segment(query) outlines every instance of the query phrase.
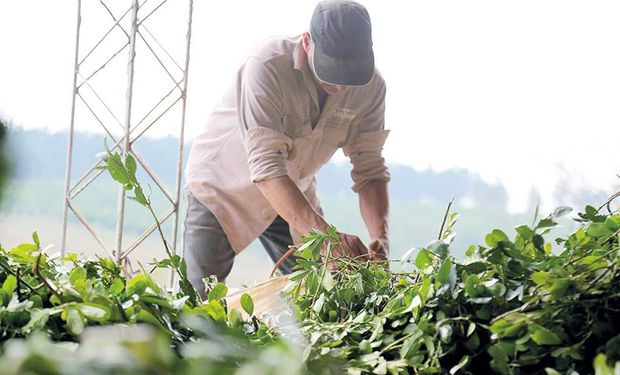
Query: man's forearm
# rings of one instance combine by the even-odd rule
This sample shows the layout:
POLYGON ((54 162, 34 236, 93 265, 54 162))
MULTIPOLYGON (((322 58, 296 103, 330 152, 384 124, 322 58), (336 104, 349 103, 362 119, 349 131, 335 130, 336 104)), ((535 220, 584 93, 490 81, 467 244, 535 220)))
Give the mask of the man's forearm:
POLYGON ((293 181, 287 176, 277 177, 277 178, 259 181, 256 185, 277 213, 298 231, 305 234, 314 229, 326 232, 328 224, 312 206, 304 195, 293 181))
POLYGON ((379 239, 388 240, 388 226, 389 206, 387 182, 380 180, 374 180, 365 184, 359 191, 359 200, 360 210, 368 231, 371 240, 379 239))

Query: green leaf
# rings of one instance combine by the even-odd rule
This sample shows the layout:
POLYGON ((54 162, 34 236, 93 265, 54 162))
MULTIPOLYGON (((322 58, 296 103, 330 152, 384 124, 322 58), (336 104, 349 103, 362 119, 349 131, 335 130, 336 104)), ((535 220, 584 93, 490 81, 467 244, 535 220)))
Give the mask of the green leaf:
POLYGON ((537 284, 540 285, 544 284, 548 282, 550 278, 550 276, 548 272, 534 272, 531 276, 532 281, 537 284))
POLYGON ((306 281, 306 287, 308 291, 312 293, 316 291, 316 290, 319 286, 319 278, 317 274, 313 272, 313 273, 308 274, 306 281))
POLYGON ((435 240, 430 242, 427 246, 428 249, 433 253, 437 255, 442 258, 448 257, 449 253, 449 247, 448 243, 445 242, 440 240, 435 240))
POLYGON ((336 227, 334 227, 330 225, 327 229, 327 234, 335 241, 340 241, 340 238, 335 228, 336 227))
POLYGON ((500 242, 505 241, 509 241, 509 240, 506 234, 502 231, 498 229, 495 229, 490 233, 485 236, 485 241, 488 246, 492 248, 496 247, 500 242))
POLYGON ((468 350, 473 351, 477 349, 480 345, 480 339, 477 333, 474 333, 464 344, 464 345, 468 350))
POLYGON ((472 254, 474 254, 476 250, 476 246, 472 245, 470 245, 466 250, 465 255, 469 257, 474 255, 472 254))
POLYGON ((143 274, 138 274, 128 281, 127 286, 127 292, 130 296, 131 295, 135 294, 139 296, 143 294, 146 290, 147 286, 147 282, 145 281, 144 276, 143 274))
POLYGON ((76 282, 79 280, 85 280, 87 276, 87 271, 83 267, 77 266, 70 273, 70 280, 71 284, 75 286, 76 282))
POLYGON ((442 342, 446 343, 450 343, 452 340, 453 330, 452 326, 448 324, 445 324, 440 327, 439 328, 439 335, 442 342))
POLYGON ((470 337, 474 332, 476 328, 476 324, 474 322, 470 322, 467 329, 466 336, 466 337, 470 337))
POLYGON ((137 315, 136 320, 139 322, 145 322, 157 327, 159 327, 162 329, 166 330, 166 327, 149 311, 145 309, 140 309, 137 315))
POLYGON ((546 367, 545 370, 546 374, 549 375, 562 375, 561 373, 556 370, 552 368, 546 367))
POLYGON ((144 194, 143 190, 142 189, 138 184, 134 189, 135 199, 140 205, 146 206, 149 204, 149 200, 148 199, 144 194))
POLYGON ((243 323, 243 319, 242 315, 240 311, 236 309, 233 309, 229 311, 228 318, 233 328, 239 326, 243 323))
POLYGON ((540 326, 536 326, 532 335, 531 336, 534 342, 540 345, 559 345, 562 341, 559 336, 550 330, 544 327, 540 326))
POLYGON ((551 215, 552 217, 557 218, 564 216, 568 214, 574 210, 570 207, 566 206, 561 206, 557 208, 556 208, 551 215))
POLYGON ((595 371, 595 375, 617 375, 617 372, 615 373, 613 368, 607 364, 607 357, 604 353, 599 353, 595 358, 593 363, 595 371))
POLYGON ((32 258, 32 253, 33 253, 39 250, 39 247, 33 244, 21 244, 16 247, 10 250, 11 254, 19 257, 24 259, 28 259, 32 258))
POLYGON ((335 284, 335 282, 332 275, 331 276, 331 272, 326 272, 323 279, 323 287, 324 287, 326 291, 331 291, 333 288, 335 284))
POLYGON ((6 307, 9 303, 11 300, 11 299, 10 295, 5 292, 4 289, 0 288, 0 307, 6 307))
POLYGON ((379 362, 373 371, 373 373, 379 375, 383 375, 387 374, 387 363, 383 357, 379 357, 379 362))
POLYGON ((568 290, 568 289, 571 285, 571 280, 567 278, 558 278, 560 279, 556 279, 552 282, 551 289, 551 293, 554 298, 559 299, 560 299, 565 296, 568 290))
POLYGON ((135 158, 129 153, 127 153, 126 156, 125 160, 125 164, 127 168, 127 171, 129 176, 133 182, 137 182, 136 177, 135 179, 135 174, 137 170, 137 164, 135 158))
POLYGON ((404 313, 410 312, 417 308, 423 304, 422 301, 421 297, 419 295, 415 295, 411 300, 411 302, 409 305, 403 312, 404 313))
POLYGON ((311 238, 309 239, 308 239, 298 248, 297 253, 299 256, 307 260, 313 260, 314 258, 313 253, 311 247, 314 243, 316 241, 315 238, 311 238))
POLYGON ((425 250, 420 250, 417 256, 416 257, 415 263, 416 267, 420 270, 424 270, 425 269, 429 266, 431 262, 430 258, 425 250))
POLYGON ((323 307, 325 300, 325 295, 326 294, 322 293, 321 294, 317 299, 313 305, 312 309, 316 312, 318 315, 323 307))
POLYGON ((37 247, 38 248, 42 247, 41 246, 38 234, 36 231, 32 233, 32 237, 34 242, 37 247))
POLYGON ((240 302, 241 306, 246 313, 251 316, 253 314, 254 310, 254 304, 253 300, 249 294, 245 293, 241 296, 240 302))
POLYGON ((433 293, 433 286, 431 282, 430 278, 426 278, 423 282, 421 287, 420 288, 420 294, 419 294, 423 301, 425 301, 431 298, 433 293))
MULTIPOLYGON (((202 306, 207 314, 217 321, 225 321, 227 316, 224 308, 217 300, 213 300, 202 306)), ((243 296, 242 299, 243 301, 243 296)), ((243 302, 242 305, 243 307, 243 302)))
POLYGON ((478 296, 480 292, 479 290, 480 278, 476 275, 469 275, 465 283, 465 291, 468 296, 474 298, 478 296))
POLYGON ((35 308, 43 308, 43 302, 41 296, 37 294, 30 296, 30 301, 32 301, 34 309, 35 308))
POLYGON ((5 280, 2 286, 2 289, 9 295, 11 295, 17 288, 17 280, 14 275, 9 274, 5 280))
POLYGON ((503 332, 507 329, 512 325, 512 322, 509 322, 507 318, 511 317, 510 316, 510 314, 508 317, 498 320, 492 324, 489 328, 490 331, 494 334, 502 336, 503 332))
POLYGON ((532 240, 532 239, 535 234, 534 230, 533 230, 526 225, 522 225, 516 228, 515 227, 516 232, 525 240, 528 241, 532 240))
POLYGON ((545 252, 544 248, 545 242, 543 236, 539 234, 537 234, 533 237, 532 242, 535 247, 540 253, 545 254, 545 252))
POLYGON ((473 274, 477 274, 485 271, 488 269, 489 265, 488 263, 478 261, 476 262, 469 263, 465 265, 464 266, 468 273, 473 274))
POLYGON ((79 311, 73 307, 69 307, 66 311, 66 323, 67 331, 71 334, 75 336, 79 335, 83 332, 84 328, 84 322, 82 317, 79 311))
POLYGON ((128 173, 124 166, 120 160, 120 155, 116 152, 113 156, 108 159, 106 166, 112 178, 123 185, 131 183, 128 173))
POLYGON ((80 256, 76 253, 68 253, 67 255, 59 259, 62 261, 70 262, 74 263, 78 261, 79 257, 80 256))
POLYGON ((123 283, 122 279, 116 277, 108 289, 109 292, 117 296, 121 294, 125 287, 124 283, 123 283))
POLYGON ((42 309, 38 310, 35 310, 30 313, 30 319, 28 323, 22 328, 22 332, 27 333, 31 331, 44 329, 47 322, 49 320, 50 312, 48 309, 42 309))
POLYGON ((538 222, 535 229, 540 229, 554 227, 558 224, 552 219, 550 218, 544 218, 538 222))
POLYGON ((586 232, 587 234, 593 237, 605 237, 611 235, 613 232, 603 223, 592 223, 587 227, 586 232))
POLYGON ((498 282, 487 288, 494 297, 500 297, 504 296, 506 292, 506 288, 504 284, 499 282, 498 282))
POLYGON ((208 301, 217 300, 221 300, 219 299, 225 298, 228 292, 228 288, 225 284, 220 282, 220 283, 216 284, 210 292, 209 291, 208 297, 208 301))
POLYGON ((486 304, 492 301, 492 297, 478 297, 474 298, 472 298, 469 300, 473 303, 478 304, 486 304))
POLYGON ((97 304, 89 303, 83 303, 78 305, 79 311, 88 319, 100 322, 104 322, 108 320, 110 316, 110 311, 103 306, 97 304))
POLYGON ((424 336, 423 340, 426 347, 429 355, 433 355, 433 354, 435 351, 435 346, 433 338, 429 336, 424 336))
POLYGON ((452 367, 449 372, 452 375, 456 374, 458 371, 466 367, 469 362, 470 358, 470 356, 466 356, 468 355, 462 357, 458 364, 452 367))
POLYGON ((452 261, 448 258, 446 258, 442 264, 438 273, 437 279, 441 284, 445 284, 449 282, 450 275, 450 271, 452 266, 452 261))

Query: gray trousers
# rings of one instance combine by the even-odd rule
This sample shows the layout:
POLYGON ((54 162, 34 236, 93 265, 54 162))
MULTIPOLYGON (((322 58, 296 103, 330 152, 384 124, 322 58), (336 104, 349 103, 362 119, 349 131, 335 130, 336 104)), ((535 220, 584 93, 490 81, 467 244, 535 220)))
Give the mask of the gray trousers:
MULTIPOLYGON (((236 254, 232 248, 220 224, 214 215, 188 191, 187 196, 187 209, 184 228, 184 249, 183 253, 187 264, 188 278, 196 290, 204 297, 205 286, 202 279, 208 276, 215 275, 219 281, 224 281, 231 271, 236 254)), ((288 224, 285 220, 278 216, 259 238, 269 257, 275 262, 288 250, 288 246, 293 244, 288 224)), ((279 270, 284 274, 289 274, 296 263, 294 256, 290 256, 280 265, 279 270)))

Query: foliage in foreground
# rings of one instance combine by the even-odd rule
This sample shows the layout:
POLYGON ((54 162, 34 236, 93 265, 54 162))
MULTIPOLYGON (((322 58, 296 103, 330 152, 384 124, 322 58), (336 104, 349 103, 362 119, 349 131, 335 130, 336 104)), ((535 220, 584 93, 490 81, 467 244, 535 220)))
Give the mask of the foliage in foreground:
MULTIPOLYGON (((292 374, 300 373, 303 362, 294 348, 275 336, 274 332, 256 317, 245 321, 239 311, 227 308, 225 298, 227 286, 207 279, 208 299, 193 307, 188 297, 169 292, 155 283, 147 271, 128 278, 122 275, 122 269, 108 259, 86 260, 72 254, 60 261, 46 257, 35 232, 33 244, 22 244, 10 250, 0 249, 0 340, 3 354, 0 358, 0 367, 3 374, 76 374, 81 373, 104 374, 150 374, 239 373, 243 368, 252 373, 278 373, 281 364, 292 369, 292 374)), ((251 315, 251 298, 247 297, 242 307, 251 315)))
POLYGON ((516 236, 511 240, 503 231, 495 230, 486 236, 486 246, 473 246, 468 249, 468 258, 461 264, 449 255, 450 232, 417 253, 415 259, 404 259, 413 267, 409 272, 389 273, 379 264, 369 266, 343 259, 337 260, 340 270, 332 276, 319 261, 319 249, 324 237, 310 237, 301 252, 303 269, 296 272, 287 292, 294 304, 302 328, 309 338, 313 349, 309 360, 340 359, 350 373, 427 373, 574 374, 589 374, 596 363, 597 374, 620 372, 620 215, 601 215, 591 206, 579 218, 585 225, 566 238, 556 238, 557 255, 552 252, 552 245, 543 238, 556 224, 556 218, 570 211, 563 207, 531 227, 523 225, 516 228, 516 236))
MULTIPOLYGON (((620 280, 619 251, 620 215, 603 215, 588 207, 581 217, 585 225, 567 237, 554 240, 560 249, 553 252, 543 236, 555 225, 555 219, 562 211, 543 219, 533 227, 519 226, 513 240, 497 229, 486 235, 486 246, 469 247, 467 260, 460 263, 449 256, 450 235, 418 251, 414 259, 405 259, 411 270, 389 273, 382 264, 364 264, 341 258, 335 259, 340 269, 332 275, 319 260, 321 245, 336 241, 332 234, 313 233, 299 250, 299 267, 286 291, 298 323, 287 322, 285 314, 272 317, 281 338, 258 319, 243 320, 237 310, 228 311, 225 301, 226 287, 222 284, 209 283, 209 299, 195 307, 155 284, 146 271, 127 280, 118 267, 106 260, 88 261, 70 256, 71 270, 64 271, 60 262, 44 258, 35 235, 35 243, 0 251, 1 317, 4 356, 0 358, 1 367, 21 374, 27 369, 36 374, 51 373, 202 373, 209 369, 223 373, 277 373, 284 365, 294 373, 344 370, 349 373, 412 373, 591 374, 612 374, 620 372, 620 280), (88 334, 81 345, 67 349, 67 342, 76 341, 85 326, 121 323, 123 327, 132 327, 139 321, 155 328, 146 339, 129 335, 102 346, 103 333, 88 334), (303 341, 287 339, 293 331, 301 329, 310 344, 305 351, 303 341), (98 361, 90 359, 108 352, 117 355, 114 360, 98 361), (65 344, 52 344, 40 335, 65 344), (27 341, 7 339, 30 336, 27 341)), ((243 308, 252 313, 250 299, 243 308)))
MULTIPOLYGON (((417 251, 415 258, 401 260, 410 267, 402 272, 389 272, 384 264, 365 264, 352 259, 330 257, 330 248, 339 242, 335 230, 309 235, 298 251, 298 267, 285 291, 292 309, 269 317, 276 327, 270 328, 253 315, 253 302, 248 295, 241 299, 243 309, 252 317, 244 321, 240 312, 226 308, 226 285, 207 280, 208 301, 202 302, 187 280, 184 260, 170 253, 161 230, 162 241, 169 258, 152 263, 155 268, 172 268, 179 277, 178 292, 169 292, 155 283, 146 270, 131 277, 123 275, 122 269, 107 259, 84 260, 75 255, 63 259, 68 269, 58 260, 48 258, 35 233, 32 244, 22 244, 8 251, 0 248, 0 331, 1 349, 0 366, 6 374, 193 374, 248 373, 255 374, 348 373, 403 374, 410 373, 591 374, 620 374, 620 214, 603 215, 590 205, 579 216, 582 226, 568 237, 555 239, 556 249, 544 237, 569 210, 563 207, 531 226, 518 226, 513 240, 497 229, 485 236, 486 246, 471 246, 463 263, 450 256, 454 215, 438 240, 417 251)), ((124 158, 107 150, 105 168, 156 218, 148 198, 135 177, 136 163, 130 155, 124 158)))

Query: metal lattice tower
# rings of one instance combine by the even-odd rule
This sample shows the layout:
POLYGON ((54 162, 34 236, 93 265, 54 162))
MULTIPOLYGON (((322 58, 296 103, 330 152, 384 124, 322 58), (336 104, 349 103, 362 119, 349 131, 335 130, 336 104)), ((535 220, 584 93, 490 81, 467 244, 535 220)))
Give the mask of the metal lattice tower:
MULTIPOLYGON (((193 0, 188 0, 187 29, 184 41, 180 40, 178 46, 185 46, 184 64, 179 64, 145 24, 155 14, 167 11, 162 6, 169 1, 132 0, 124 2, 119 12, 119 0, 106 4, 106 0, 84 4, 78 0, 72 106, 66 170, 62 241, 62 254, 66 254, 67 236, 67 226, 70 210, 95 240, 99 247, 119 265, 124 264, 129 254, 139 246, 156 228, 155 222, 130 243, 123 246, 123 226, 126 213, 125 204, 126 200, 125 191, 120 185, 118 195, 115 243, 112 247, 107 244, 79 208, 75 198, 82 193, 104 172, 98 168, 103 161, 97 161, 76 180, 72 180, 72 170, 77 107, 81 106, 91 119, 102 128, 110 142, 111 149, 120 152, 123 158, 129 152, 152 180, 155 186, 165 197, 166 203, 171 207, 159 219, 161 223, 172 220, 171 250, 176 252, 179 217, 179 209, 183 155, 187 84, 192 24, 193 0), (139 151, 135 143, 147 131, 159 123, 162 117, 173 108, 180 111, 176 175, 176 182, 171 191, 139 151), (148 58, 156 61, 163 69, 161 73, 170 90, 159 93, 161 99, 142 114, 135 109, 136 92, 134 88, 135 74, 139 70, 141 62, 148 58), (98 88, 92 83, 93 79, 107 70, 110 63, 119 59, 127 55, 126 87, 124 111, 116 109, 98 93, 98 88), (83 18, 88 16, 82 5, 94 6, 105 15, 109 23, 88 50, 81 47, 81 36, 88 28, 88 23, 82 24, 83 18), (112 51, 102 52, 103 45, 113 45, 118 44, 112 51), (88 66, 94 55, 98 55, 100 59, 98 63, 88 66), (140 47, 140 59, 136 60, 136 46, 140 47), (122 132, 122 136, 114 135, 114 130, 122 132), (113 33, 120 38, 112 40, 113 33)), ((167 36, 169 30, 160 30, 167 36)), ((171 17, 167 12, 162 17, 171 17)))

